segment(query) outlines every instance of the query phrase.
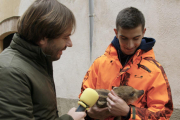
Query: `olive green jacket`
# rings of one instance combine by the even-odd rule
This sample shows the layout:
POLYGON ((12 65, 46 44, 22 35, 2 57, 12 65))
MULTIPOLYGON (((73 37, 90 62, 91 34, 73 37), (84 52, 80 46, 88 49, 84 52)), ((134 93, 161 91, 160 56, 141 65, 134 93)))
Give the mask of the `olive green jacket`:
POLYGON ((27 42, 19 37, 16 33, 9 47, 3 51, 0 55, 0 119, 5 120, 63 120, 73 120, 73 118, 66 114, 60 117, 58 116, 55 87, 53 77, 52 61, 51 61, 49 56, 45 55, 42 51, 40 47, 27 42))

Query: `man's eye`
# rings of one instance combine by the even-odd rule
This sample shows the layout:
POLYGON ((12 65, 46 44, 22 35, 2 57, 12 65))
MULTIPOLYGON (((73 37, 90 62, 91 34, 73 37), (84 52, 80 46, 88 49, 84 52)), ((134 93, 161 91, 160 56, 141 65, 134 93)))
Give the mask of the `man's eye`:
POLYGON ((123 40, 127 40, 127 38, 122 37, 121 39, 123 40))
POLYGON ((134 38, 134 40, 138 40, 140 38, 138 37, 136 38, 134 38))

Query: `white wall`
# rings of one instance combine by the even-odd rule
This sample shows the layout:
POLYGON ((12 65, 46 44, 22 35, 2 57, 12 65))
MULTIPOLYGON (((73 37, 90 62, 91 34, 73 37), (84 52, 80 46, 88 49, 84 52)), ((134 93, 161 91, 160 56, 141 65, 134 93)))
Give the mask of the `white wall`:
MULTIPOLYGON (((169 80, 172 92, 174 104, 175 108, 180 108, 180 90, 179 86, 180 82, 179 80, 180 76, 179 72, 180 66, 178 63, 180 59, 180 43, 178 40, 180 39, 180 35, 178 31, 180 31, 180 1, 176 0, 171 1, 167 0, 159 0, 161 1, 153 0, 149 1, 149 0, 95 0, 94 3, 95 6, 94 11, 95 15, 94 20, 94 30, 93 49, 92 60, 94 60, 103 53, 115 35, 113 30, 115 27, 115 20, 117 15, 119 11, 126 7, 132 6, 137 8, 142 11, 145 17, 146 21, 146 26, 147 30, 145 36, 148 37, 152 37, 156 39, 156 43, 154 49, 156 58, 163 66, 165 70, 169 80)), ((57 92, 57 97, 73 98, 77 98, 80 91, 80 87, 84 76, 90 65, 89 48, 89 31, 88 4, 88 0, 69 0, 67 1, 63 0, 59 0, 64 4, 71 9, 74 13, 77 20, 77 29, 76 33, 72 36, 72 40, 74 44, 74 46, 65 51, 62 57, 59 61, 55 62, 54 72, 57 92)))
POLYGON ((66 5, 69 9, 71 9, 75 16, 77 24, 76 32, 72 35, 71 39, 73 44, 73 48, 67 48, 63 53, 60 60, 57 61, 53 63, 54 67, 54 78, 55 80, 57 97, 66 98, 74 98, 78 99, 78 95, 79 95, 82 82, 84 76, 86 72, 90 65, 90 58, 89 39, 89 11, 88 0, 59 0, 62 4, 66 5))
POLYGON ((19 7, 19 11, 18 15, 21 16, 31 4, 34 0, 21 0, 19 7))
POLYGON ((146 28, 147 28, 145 36, 148 37, 152 37, 156 39, 156 43, 154 49, 157 61, 159 61, 163 66, 168 77, 172 93, 175 108, 180 108, 180 79, 179 81, 180 75, 179 73, 180 69, 180 63, 179 65, 180 57, 180 33, 179 35, 180 29, 180 0, 95 0, 95 10, 94 8, 95 16, 94 36, 93 51, 93 59, 97 58, 99 55, 103 54, 105 50, 115 35, 113 30, 115 27, 115 22, 118 12, 124 8, 131 6, 135 7, 142 11, 145 17, 146 21, 146 28))
MULTIPOLYGON (((132 6, 137 8, 141 10, 144 14, 146 19, 146 26, 147 30, 145 36, 155 38, 157 42, 156 43, 154 49, 156 58, 163 66, 169 79, 173 97, 174 105, 176 108, 180 108, 180 88, 179 86, 180 82, 179 80, 180 76, 179 72, 180 68, 180 64, 178 63, 180 59, 180 41, 179 43, 180 35, 179 33, 180 29, 180 0, 94 0, 95 9, 94 10, 95 15, 94 18, 94 30, 93 49, 92 60, 95 60, 98 56, 102 55, 109 44, 115 35, 113 30, 115 27, 115 20, 117 15, 119 11, 126 7, 132 6)), ((90 64, 89 30, 89 5, 88 0, 58 0, 72 10, 76 18, 77 24, 77 28, 75 33, 71 37, 73 44, 73 48, 67 48, 67 50, 63 52, 61 59, 53 63, 54 67, 54 76, 56 87, 57 97, 62 98, 78 98, 79 93, 83 78, 91 63, 90 64)), ((30 4, 33 0, 21 0, 19 11, 20 16, 30 4)))

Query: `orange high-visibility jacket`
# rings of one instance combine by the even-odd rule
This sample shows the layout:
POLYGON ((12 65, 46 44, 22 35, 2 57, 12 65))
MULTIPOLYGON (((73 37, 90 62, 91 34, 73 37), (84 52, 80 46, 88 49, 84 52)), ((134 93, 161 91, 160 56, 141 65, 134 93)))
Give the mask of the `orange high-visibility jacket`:
POLYGON ((84 78, 82 85, 81 92, 87 88, 100 89, 107 89, 111 90, 112 86, 116 86, 127 85, 134 87, 135 89, 144 90, 144 96, 140 98, 136 102, 132 104, 130 120, 136 119, 137 120, 165 120, 169 119, 173 111, 173 106, 171 92, 168 80, 162 66, 156 61, 154 53, 152 49, 147 52, 140 49, 136 51, 136 52, 133 56, 123 68, 118 58, 117 52, 114 46, 110 44, 103 55, 97 58, 87 72, 84 78))

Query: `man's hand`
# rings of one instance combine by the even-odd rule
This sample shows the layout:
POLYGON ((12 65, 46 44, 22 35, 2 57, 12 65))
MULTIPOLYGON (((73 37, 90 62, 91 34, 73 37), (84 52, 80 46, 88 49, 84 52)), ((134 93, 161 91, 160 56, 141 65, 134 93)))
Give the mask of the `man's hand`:
POLYGON ((107 105, 110 113, 114 116, 127 116, 128 113, 130 108, 129 107, 125 101, 116 95, 116 94, 112 89, 111 91, 108 95, 107 100, 107 105))
POLYGON ((88 112, 88 116, 90 116, 90 117, 95 119, 104 120, 104 119, 110 117, 108 116, 112 116, 110 112, 108 111, 108 107, 104 108, 98 108, 95 104, 94 106, 90 108, 87 112, 88 112))
POLYGON ((75 120, 84 120, 84 119, 86 115, 86 113, 84 112, 75 112, 76 108, 74 107, 75 108, 71 108, 67 114, 71 116, 73 116, 71 117, 75 120))

